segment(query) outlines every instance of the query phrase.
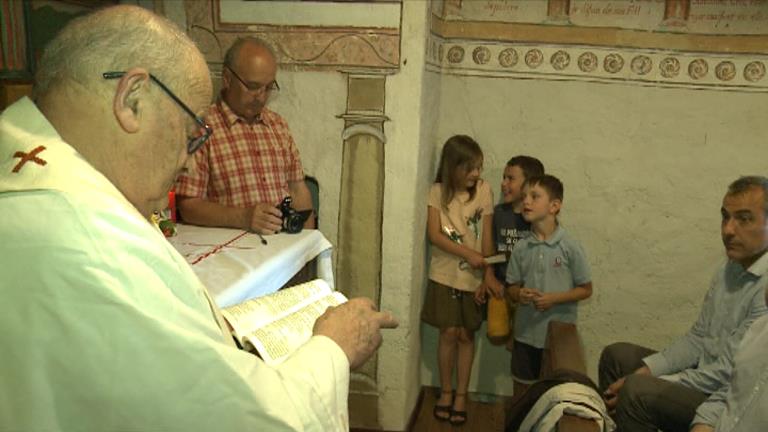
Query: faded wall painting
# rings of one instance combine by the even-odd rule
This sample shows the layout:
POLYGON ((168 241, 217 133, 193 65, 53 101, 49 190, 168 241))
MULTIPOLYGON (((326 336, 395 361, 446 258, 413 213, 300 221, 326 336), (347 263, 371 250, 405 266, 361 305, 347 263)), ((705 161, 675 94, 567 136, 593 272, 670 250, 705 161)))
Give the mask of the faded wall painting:
POLYGON ((677 86, 745 91, 768 91, 766 64, 768 60, 768 0, 435 0, 432 5, 431 32, 427 55, 428 69, 452 74, 526 77, 531 78, 609 82, 629 82, 645 85, 677 86))
POLYGON ((337 70, 343 68, 366 68, 397 69, 399 65, 399 44, 401 3, 397 1, 359 1, 338 3, 254 0, 211 0, 207 1, 186 1, 185 8, 187 13, 188 33, 198 44, 211 65, 221 63, 224 53, 234 40, 243 35, 257 36, 267 41, 275 48, 279 63, 284 70, 337 70))

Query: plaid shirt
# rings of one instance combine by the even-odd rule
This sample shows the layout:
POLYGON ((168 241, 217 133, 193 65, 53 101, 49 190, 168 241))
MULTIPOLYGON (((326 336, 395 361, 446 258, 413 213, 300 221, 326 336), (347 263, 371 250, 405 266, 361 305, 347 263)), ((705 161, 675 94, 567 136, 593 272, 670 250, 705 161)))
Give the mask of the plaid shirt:
POLYGON ((288 183, 303 180, 304 176, 299 154, 286 122, 280 115, 266 108, 262 110, 260 120, 250 125, 236 115, 226 103, 221 100, 212 105, 206 119, 214 131, 210 138, 193 156, 196 165, 176 182, 176 194, 180 196, 197 197, 231 207, 249 207, 259 203, 270 203, 276 205, 289 194, 288 183))

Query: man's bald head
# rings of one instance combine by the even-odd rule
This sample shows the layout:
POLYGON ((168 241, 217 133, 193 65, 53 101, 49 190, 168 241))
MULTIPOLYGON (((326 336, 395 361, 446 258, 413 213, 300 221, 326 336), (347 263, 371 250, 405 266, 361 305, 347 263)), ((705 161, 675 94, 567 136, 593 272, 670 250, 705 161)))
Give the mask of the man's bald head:
POLYGON ((270 44, 260 38, 252 37, 240 37, 230 47, 225 54, 224 63, 226 66, 233 67, 238 67, 240 66, 239 62, 241 58, 241 52, 245 46, 248 53, 257 52, 261 52, 261 54, 271 57, 272 61, 276 61, 276 55, 270 44))

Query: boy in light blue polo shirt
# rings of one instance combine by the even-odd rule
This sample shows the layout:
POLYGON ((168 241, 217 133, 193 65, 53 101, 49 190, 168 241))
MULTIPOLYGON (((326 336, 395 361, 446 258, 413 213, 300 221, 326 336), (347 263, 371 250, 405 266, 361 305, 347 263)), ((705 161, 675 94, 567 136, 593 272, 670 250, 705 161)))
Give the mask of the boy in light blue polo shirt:
POLYGON ((592 296, 592 286, 589 265, 581 245, 567 234, 557 221, 557 216, 561 208, 563 199, 563 185, 555 176, 543 175, 529 178, 524 188, 523 218, 531 224, 532 234, 518 242, 513 249, 507 269, 506 280, 509 285, 508 293, 512 300, 519 303, 515 319, 512 361, 512 374, 516 383, 527 384, 539 378, 541 360, 549 322, 554 320, 574 323, 577 317, 577 302, 592 296))

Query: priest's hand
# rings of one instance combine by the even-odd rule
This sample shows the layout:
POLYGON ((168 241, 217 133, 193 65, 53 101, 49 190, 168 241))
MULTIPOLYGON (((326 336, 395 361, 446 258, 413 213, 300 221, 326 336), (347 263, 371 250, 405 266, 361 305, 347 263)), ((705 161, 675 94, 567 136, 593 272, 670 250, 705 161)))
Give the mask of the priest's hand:
POLYGON ((369 298, 354 298, 339 306, 328 308, 323 315, 318 318, 314 325, 313 331, 314 335, 322 335, 328 337, 338 344, 348 357, 351 369, 355 369, 363 364, 378 348, 383 340, 379 329, 397 327, 398 323, 389 312, 379 312, 369 298))

